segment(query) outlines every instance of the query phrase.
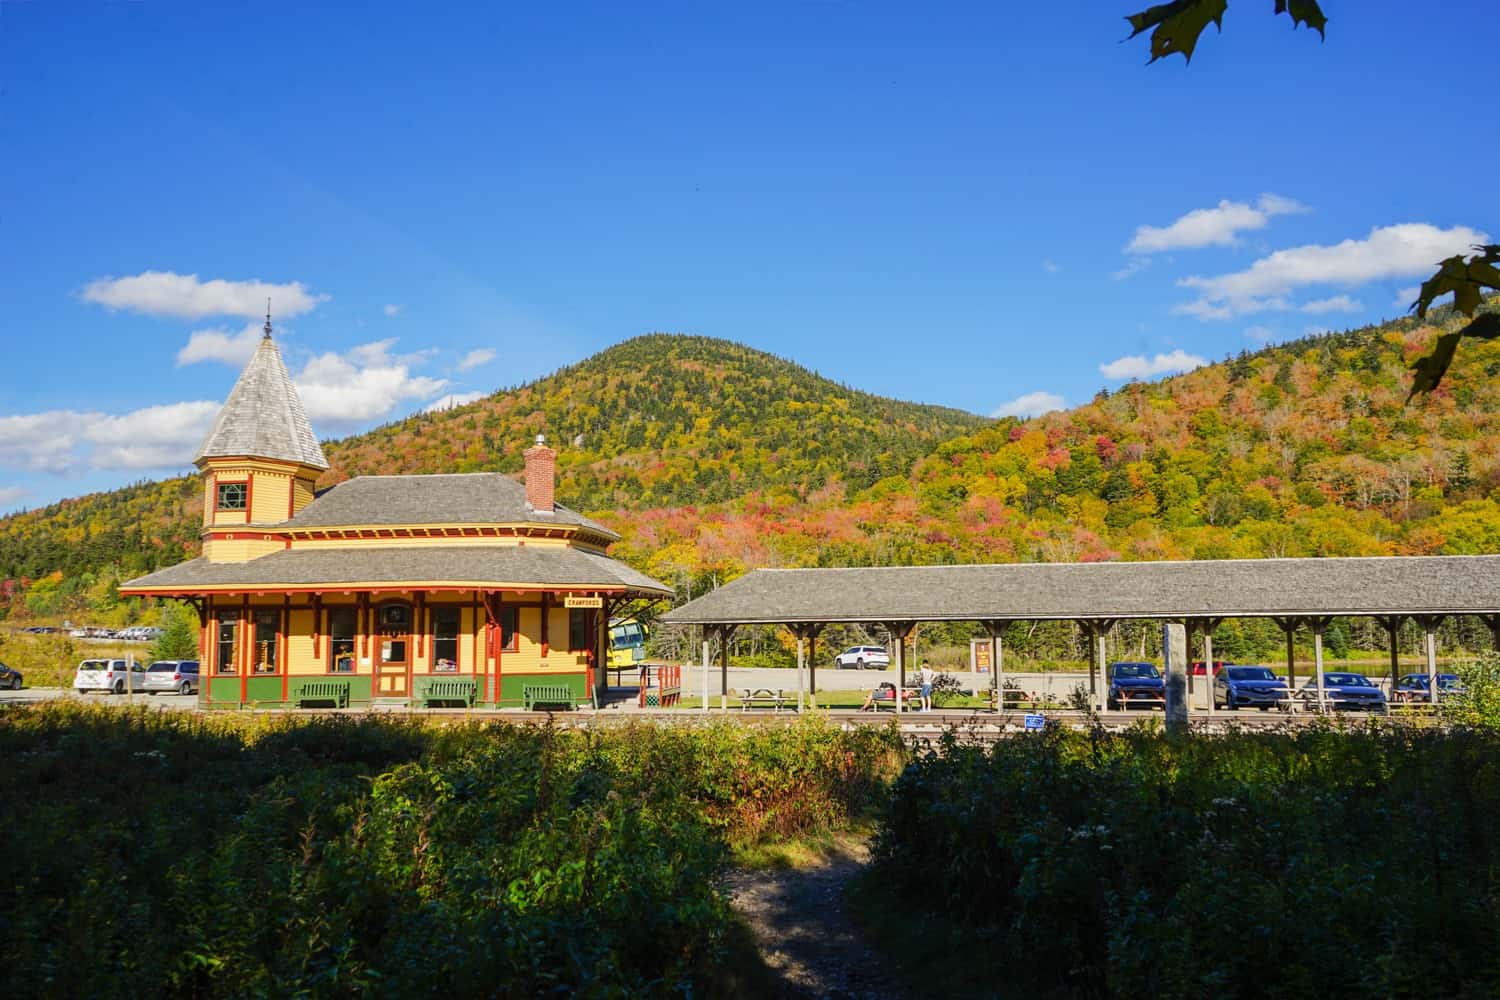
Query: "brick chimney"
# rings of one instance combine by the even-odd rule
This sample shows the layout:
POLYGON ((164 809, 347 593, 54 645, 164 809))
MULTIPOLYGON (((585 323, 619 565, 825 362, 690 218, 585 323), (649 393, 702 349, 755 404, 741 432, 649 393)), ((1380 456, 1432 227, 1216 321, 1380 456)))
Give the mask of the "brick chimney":
POLYGON ((547 446, 543 435, 537 434, 535 445, 524 452, 525 468, 525 488, 527 504, 533 511, 551 514, 554 510, 556 450, 547 446))

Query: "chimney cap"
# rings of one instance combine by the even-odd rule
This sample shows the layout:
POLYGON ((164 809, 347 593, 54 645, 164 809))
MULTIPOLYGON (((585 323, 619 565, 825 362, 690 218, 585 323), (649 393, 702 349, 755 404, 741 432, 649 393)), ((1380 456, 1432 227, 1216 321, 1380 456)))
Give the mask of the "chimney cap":
POLYGON ((541 433, 537 433, 535 440, 535 443, 537 446, 541 446, 545 445, 545 435, 541 433))

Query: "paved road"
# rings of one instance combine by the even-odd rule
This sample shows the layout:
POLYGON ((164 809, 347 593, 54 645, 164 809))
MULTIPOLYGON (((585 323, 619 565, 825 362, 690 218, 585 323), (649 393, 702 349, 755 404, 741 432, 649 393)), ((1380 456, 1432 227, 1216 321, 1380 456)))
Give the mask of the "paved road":
POLYGON ((0 689, 0 704, 13 703, 31 703, 57 699, 72 700, 89 703, 106 703, 113 706, 134 704, 164 710, 191 710, 196 707, 197 699, 196 695, 183 696, 172 693, 153 695, 137 693, 133 695, 116 695, 94 692, 82 694, 67 688, 46 688, 26 687, 19 691, 0 689))

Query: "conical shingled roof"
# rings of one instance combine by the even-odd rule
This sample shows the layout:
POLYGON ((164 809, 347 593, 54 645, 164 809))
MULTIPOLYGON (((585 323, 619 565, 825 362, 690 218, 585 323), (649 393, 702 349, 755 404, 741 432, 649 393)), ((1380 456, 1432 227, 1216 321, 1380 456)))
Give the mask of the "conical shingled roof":
POLYGON ((297 463, 323 470, 329 467, 306 415, 302 403, 277 347, 270 335, 268 322, 266 335, 262 339, 254 356, 241 374, 215 421, 212 429, 195 457, 195 463, 207 458, 249 456, 297 463))

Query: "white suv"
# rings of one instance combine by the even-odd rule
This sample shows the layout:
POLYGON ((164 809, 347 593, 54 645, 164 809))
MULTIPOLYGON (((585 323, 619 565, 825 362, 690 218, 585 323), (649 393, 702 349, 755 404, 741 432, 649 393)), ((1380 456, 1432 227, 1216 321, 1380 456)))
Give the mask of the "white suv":
POLYGON ((86 660, 80 663, 75 674, 73 688, 78 691, 101 690, 114 693, 139 692, 143 690, 145 670, 139 663, 120 659, 102 660, 86 660))
POLYGON ((890 658, 885 648, 880 646, 853 646, 834 658, 836 668, 865 668, 884 669, 890 667, 890 658))

